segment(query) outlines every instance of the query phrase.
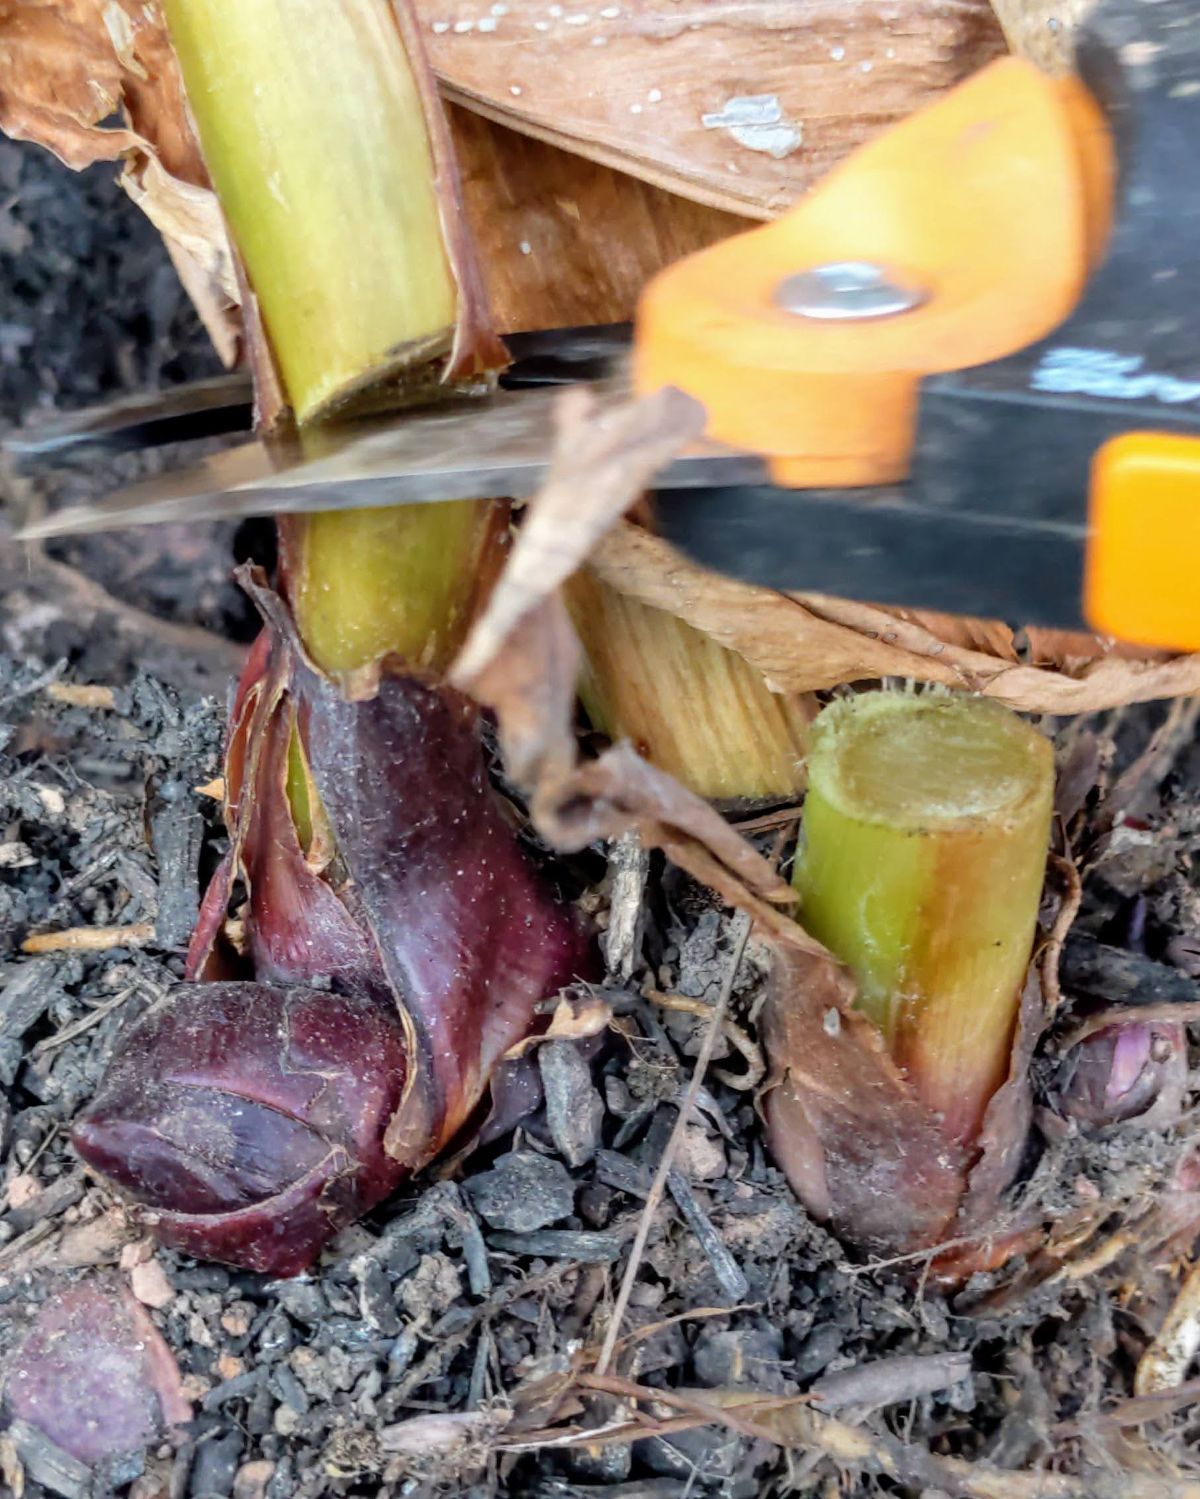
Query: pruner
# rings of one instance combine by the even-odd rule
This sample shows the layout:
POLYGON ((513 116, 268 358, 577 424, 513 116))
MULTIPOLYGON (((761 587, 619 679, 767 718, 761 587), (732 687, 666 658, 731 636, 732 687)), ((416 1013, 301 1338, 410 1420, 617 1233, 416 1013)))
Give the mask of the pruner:
MULTIPOLYGON (((496 393, 325 433, 319 457, 285 441, 239 442, 201 465, 51 517, 38 535, 174 520, 533 493, 545 474, 553 435, 552 408, 562 381, 591 380, 602 400, 673 384, 700 400, 708 413, 705 437, 656 476, 652 515, 660 533, 701 564, 764 586, 1064 628, 1085 628, 1155 648, 1200 649, 1196 572, 1200 557, 1200 4, 1195 0, 1103 0, 1080 30, 1073 75, 1053 80, 1018 58, 1001 59, 859 150, 784 216, 670 265, 645 287, 632 328, 563 330, 512 339, 513 365, 496 393)), ((9 441, 18 454, 47 457, 87 443, 147 443, 249 428, 249 387, 237 376, 63 420, 9 441)))

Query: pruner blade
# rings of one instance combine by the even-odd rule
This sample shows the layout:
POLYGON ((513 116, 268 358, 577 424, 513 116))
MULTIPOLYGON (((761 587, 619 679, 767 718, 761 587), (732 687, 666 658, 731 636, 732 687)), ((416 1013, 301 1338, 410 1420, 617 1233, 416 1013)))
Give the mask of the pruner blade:
MULTIPOLYGON (((527 498, 545 480, 554 439, 553 409, 562 391, 551 386, 499 391, 488 397, 463 397, 408 413, 324 430, 313 436, 253 441, 223 451, 197 466, 144 480, 92 503, 64 509, 25 528, 23 540, 152 524, 495 497, 527 498)), ((761 458, 702 441, 669 465, 655 481, 664 488, 690 488, 762 482, 766 474, 761 458)), ((628 381, 620 377, 590 384, 601 411, 628 399, 628 381)))

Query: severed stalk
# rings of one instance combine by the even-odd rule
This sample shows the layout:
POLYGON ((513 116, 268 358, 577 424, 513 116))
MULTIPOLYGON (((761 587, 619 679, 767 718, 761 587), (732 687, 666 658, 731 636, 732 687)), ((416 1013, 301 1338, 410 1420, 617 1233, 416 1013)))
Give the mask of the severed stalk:
POLYGON ((761 673, 743 658, 671 614, 624 595, 583 568, 572 577, 564 594, 587 658, 578 690, 591 724, 612 739, 629 738, 644 757, 701 796, 721 801, 787 799, 802 789, 809 717, 803 699, 771 693, 761 673))
POLYGON ((397 404, 396 376, 408 398, 426 382, 475 377, 504 360, 477 307, 477 279, 464 238, 457 181, 444 124, 407 9, 384 0, 290 0, 287 5, 228 0, 165 0, 165 14, 206 163, 260 312, 288 399, 301 425, 349 406, 397 404))
POLYGON ((1050 829, 1054 776, 1050 742, 1008 709, 987 701, 955 695, 876 692, 842 700, 825 709, 813 725, 802 841, 794 876, 806 928, 854 971, 862 1011, 873 1021, 919 1099, 940 1118, 943 1136, 962 1147, 975 1142, 989 1101, 1007 1074, 1020 997, 1034 937, 1050 829))

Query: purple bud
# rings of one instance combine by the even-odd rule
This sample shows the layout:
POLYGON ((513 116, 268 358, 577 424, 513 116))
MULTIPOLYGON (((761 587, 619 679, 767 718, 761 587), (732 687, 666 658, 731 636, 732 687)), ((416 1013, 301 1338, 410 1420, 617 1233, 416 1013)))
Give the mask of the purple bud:
POLYGON ((1083 1123, 1100 1126, 1144 1116, 1155 1110, 1154 1124, 1169 1122, 1169 1116, 1179 1108, 1186 1071, 1186 1042, 1183 1027, 1179 1023, 1134 1021, 1105 1027, 1080 1041, 1066 1056, 1058 1088, 1058 1106, 1064 1114, 1083 1123))
POLYGON ((392 1008, 368 998, 244 983, 178 987, 128 1029, 96 1097, 76 1122, 72 1141, 83 1160, 149 1213, 160 1239, 191 1254, 281 1276, 301 1273, 336 1232, 390 1193, 407 1172, 383 1150, 384 1132, 403 1094, 408 1060, 403 1024, 392 1008))

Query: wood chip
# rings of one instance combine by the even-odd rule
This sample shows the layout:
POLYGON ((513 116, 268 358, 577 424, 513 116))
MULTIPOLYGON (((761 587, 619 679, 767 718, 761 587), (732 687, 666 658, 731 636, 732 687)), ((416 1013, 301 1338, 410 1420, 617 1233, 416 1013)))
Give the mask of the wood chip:
POLYGON ((111 687, 93 684, 51 682, 44 690, 46 696, 63 705, 102 710, 113 710, 116 705, 115 693, 111 687))
POLYGON ((160 1263, 155 1258, 135 1265, 130 1273, 130 1285, 134 1295, 140 1303, 155 1309, 161 1309, 173 1301, 176 1293, 160 1263))
POLYGON ((120 947, 144 947, 155 937, 154 923, 142 922, 121 926, 72 928, 29 936, 21 945, 21 951, 30 954, 42 954, 61 951, 104 952, 120 947))
POLYGON ((1137 1396, 1145 1396, 1173 1388, 1182 1384, 1190 1366, 1200 1350, 1200 1264, 1193 1268, 1184 1281, 1158 1333, 1139 1361, 1135 1374, 1134 1389, 1137 1396))

